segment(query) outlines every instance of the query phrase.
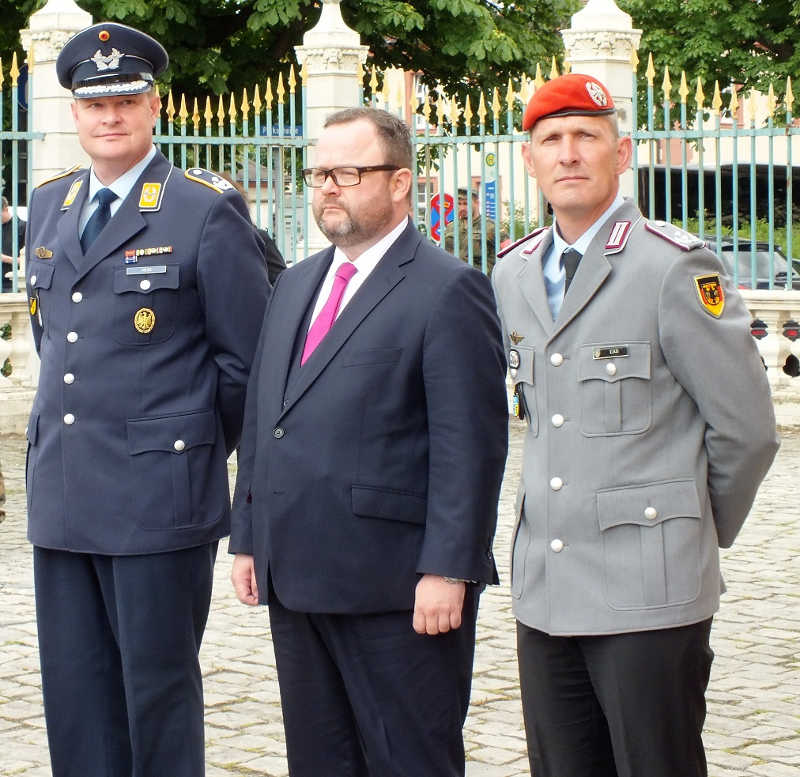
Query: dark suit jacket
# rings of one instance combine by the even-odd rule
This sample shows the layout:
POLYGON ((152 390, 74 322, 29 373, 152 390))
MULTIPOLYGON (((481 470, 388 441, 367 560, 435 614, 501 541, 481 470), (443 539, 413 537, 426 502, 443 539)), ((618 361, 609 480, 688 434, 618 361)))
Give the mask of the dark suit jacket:
POLYGON ((266 264, 270 284, 274 285, 278 276, 286 267, 285 262, 275 242, 268 232, 264 229, 256 228, 256 235, 261 245, 266 264))
POLYGON ((497 582, 492 550, 499 490, 507 448, 507 408, 504 358, 492 290, 484 275, 426 242, 410 223, 341 313, 335 325, 303 367, 292 368, 305 337, 304 324, 335 250, 331 247, 286 270, 278 279, 265 319, 250 380, 235 497, 230 550, 254 555, 262 604, 266 602, 268 573, 282 605, 301 612, 360 613, 412 609, 418 576, 431 573, 485 582, 497 582))
POLYGON ((27 431, 30 446, 27 471, 29 539, 41 547, 105 554, 137 554, 174 550, 213 541, 228 533, 230 510, 226 457, 239 442, 248 374, 269 289, 263 259, 243 201, 237 191, 215 186, 212 174, 196 170, 192 181, 158 152, 101 234, 84 255, 78 237, 79 214, 88 190, 88 170, 80 170, 38 187, 32 196, 27 238, 27 283, 34 339, 41 358, 41 375, 27 431))

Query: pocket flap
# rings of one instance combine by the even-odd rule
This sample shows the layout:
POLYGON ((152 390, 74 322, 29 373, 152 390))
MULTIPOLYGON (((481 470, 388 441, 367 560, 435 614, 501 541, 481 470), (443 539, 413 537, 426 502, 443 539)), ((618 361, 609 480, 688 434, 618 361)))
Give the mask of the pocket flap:
POLYGON ((369 486, 352 485, 352 505, 353 511, 356 515, 421 524, 425 524, 427 505, 427 500, 425 496, 411 493, 391 490, 369 486))
POLYGON ((160 289, 179 289, 180 265, 166 265, 166 271, 143 274, 126 274, 127 267, 123 266, 115 268, 114 287, 114 292, 118 294, 129 292, 143 293, 148 294, 160 289))
POLYGON ((643 526, 652 526, 675 517, 689 517, 698 519, 702 517, 700 502, 694 480, 688 479, 653 483, 644 485, 603 490, 596 493, 598 521, 601 531, 624 524, 635 524, 643 526))
POLYGON ((616 345, 593 344, 581 346, 580 351, 578 369, 578 381, 601 380, 608 382, 614 382, 628 378, 650 379, 651 375, 651 353, 650 342, 628 342, 623 345, 627 350, 627 355, 604 358, 595 358, 596 354, 620 347, 616 345))
POLYGON ((133 455, 151 451, 161 451, 179 454, 196 446, 213 444, 216 437, 216 416, 214 411, 208 410, 169 416, 164 416, 127 420, 127 429, 129 453, 133 455))
POLYGON ((377 348, 363 349, 343 354, 343 367, 373 364, 394 363, 399 361, 403 351, 403 348, 387 347, 377 348))
POLYGON ((55 267, 52 263, 36 262, 31 265, 29 279, 30 285, 32 289, 48 289, 51 287, 53 275, 55 267))

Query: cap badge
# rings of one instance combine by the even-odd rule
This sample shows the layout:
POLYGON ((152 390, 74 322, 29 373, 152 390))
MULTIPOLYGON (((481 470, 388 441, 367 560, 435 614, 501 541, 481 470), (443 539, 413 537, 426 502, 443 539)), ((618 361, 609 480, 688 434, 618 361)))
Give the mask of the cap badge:
POLYGON ((99 41, 106 42, 110 39, 110 33, 106 30, 101 30, 98 34, 99 41))
POLYGON ((153 310, 149 308, 141 308, 134 314, 134 326, 137 331, 142 334, 147 334, 151 332, 155 325, 155 314, 153 310))
POLYGON ((114 47, 110 54, 106 56, 102 54, 100 49, 97 50, 93 57, 89 58, 95 63, 98 72, 109 70, 115 70, 119 68, 121 59, 124 55, 114 47))
POLYGON ((588 94, 595 104, 602 108, 607 107, 608 101, 605 92, 596 83, 587 81, 585 85, 588 94))

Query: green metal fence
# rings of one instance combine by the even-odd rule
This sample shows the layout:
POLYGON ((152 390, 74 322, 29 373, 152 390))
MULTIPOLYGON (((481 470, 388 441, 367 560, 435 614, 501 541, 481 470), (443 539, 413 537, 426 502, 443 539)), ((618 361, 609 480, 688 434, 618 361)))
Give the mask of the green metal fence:
POLYGON ((7 282, 3 283, 3 290, 16 292, 20 289, 19 254, 23 247, 19 241, 19 227, 28 197, 28 184, 32 176, 32 141, 43 136, 26 130, 31 121, 30 104, 27 99, 33 78, 32 68, 27 68, 21 73, 15 52, 6 78, 3 74, 2 58, 0 62, 0 176, 2 180, 2 193, 9 203, 10 220, 2 226, 3 233, 4 255, 11 258, 11 262, 2 261, 2 274, 7 282))
MULTIPOLYGON (((718 86, 708 108, 700 81, 694 94, 698 108, 689 118, 687 78, 682 73, 677 106, 670 103, 675 93, 665 70, 660 105, 655 100, 653 61, 648 64, 646 121, 634 131, 633 192, 648 217, 672 221, 701 236, 722 255, 731 258, 731 272, 741 286, 800 289, 799 263, 785 262, 793 255, 794 189, 793 143, 800 142, 800 129, 793 118, 791 83, 787 83, 779 122, 773 92, 741 100, 737 88, 729 87, 726 110, 718 86)), ((477 94, 461 104, 454 98, 434 97, 409 74, 394 71, 362 73, 361 103, 387 108, 411 123, 416 165, 411 215, 420 230, 452 252, 487 272, 498 249, 548 221, 547 208, 539 189, 523 168, 519 147, 528 137, 514 128, 526 103, 545 80, 538 65, 535 77, 509 81, 505 93, 477 94), (465 208, 459 214, 459 191, 466 193, 465 208)), ((200 166, 228 175, 249 198, 255 223, 271 232, 289 264, 309 255, 309 210, 300 170, 308 164, 310 141, 303 133, 306 126, 305 72, 290 69, 276 79, 239 96, 166 98, 154 141, 180 167, 200 166)), ((34 134, 19 128, 32 117, 19 106, 24 91, 14 59, 7 88, 0 80, 1 143, 5 192, 15 210, 27 201, 34 134)), ((634 117, 638 110, 634 67, 634 117)), ((553 60, 548 77, 559 75, 553 60)))

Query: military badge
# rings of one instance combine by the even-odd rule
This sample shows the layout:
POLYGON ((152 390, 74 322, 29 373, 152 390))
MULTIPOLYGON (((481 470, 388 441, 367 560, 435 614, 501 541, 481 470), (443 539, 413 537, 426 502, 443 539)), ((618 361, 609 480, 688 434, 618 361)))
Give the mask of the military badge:
POLYGON ((119 69, 120 61, 124 55, 114 47, 109 55, 103 55, 99 48, 89 60, 94 62, 98 72, 109 70, 114 70, 119 69))
POLYGON ((53 251, 48 249, 43 246, 40 246, 35 249, 35 254, 37 258, 42 259, 51 259, 53 256, 53 251))
POLYGON ((140 195, 139 206, 140 210, 157 210, 160 204, 160 197, 162 184, 158 182, 147 182, 143 184, 140 195))
POLYGON ((36 297, 31 297, 29 305, 30 315, 35 317, 37 310, 37 301, 36 297))
POLYGON ((608 104, 608 99, 602 88, 593 82, 587 81, 585 85, 587 92, 592 100, 598 107, 605 108, 608 104))
POLYGON ((512 341, 515 345, 519 344, 524 338, 524 336, 519 334, 515 329, 509 336, 512 341))
POLYGON ((78 179, 73 182, 62 204, 61 210, 71 207, 83 183, 83 179, 78 179))
POLYGON ((719 274, 714 274, 695 276, 694 281, 700 302, 704 309, 711 315, 716 318, 720 317, 724 309, 725 301, 724 291, 721 284, 719 274))
POLYGON ((518 351, 514 349, 510 349, 509 354, 508 363, 509 361, 509 367, 513 369, 518 369, 520 365, 520 355, 518 351))
POLYGON ((142 334, 148 334, 154 329, 156 317, 153 310, 149 308, 141 308, 134 314, 134 326, 137 331, 142 334))
POLYGON ((185 171, 184 175, 186 179, 191 180, 204 185, 220 193, 230 190, 235 188, 229 181, 210 171, 199 168, 192 168, 185 171))

